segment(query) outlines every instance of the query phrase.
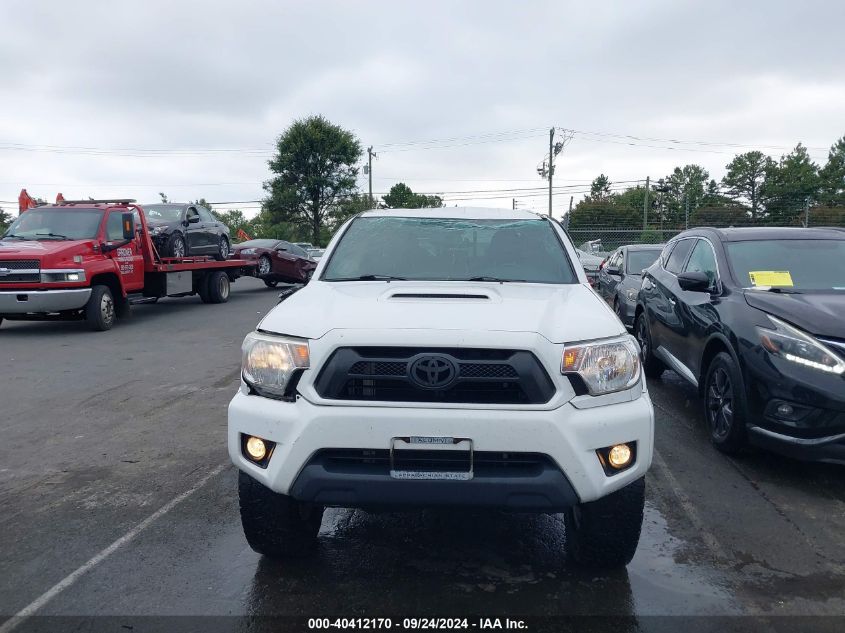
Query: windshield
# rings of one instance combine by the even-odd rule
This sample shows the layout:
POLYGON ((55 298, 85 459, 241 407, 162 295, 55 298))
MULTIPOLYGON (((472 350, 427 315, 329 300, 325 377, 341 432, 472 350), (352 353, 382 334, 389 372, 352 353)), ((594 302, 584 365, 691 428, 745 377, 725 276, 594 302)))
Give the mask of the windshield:
POLYGON ((659 248, 655 250, 632 250, 628 252, 627 270, 628 274, 641 275, 642 271, 650 266, 655 262, 661 251, 659 248))
POLYGON ((237 248, 241 249, 246 248, 263 248, 272 249, 278 242, 278 240, 266 239, 258 239, 242 242, 237 244, 237 248))
POLYGON ((725 243, 728 259, 737 280, 744 287, 774 287, 816 290, 845 290, 845 240, 770 240, 731 242, 725 243))
POLYGON ((148 220, 155 222, 176 222, 181 220, 183 209, 182 205, 149 205, 143 207, 148 220))
POLYGON ((72 240, 95 239, 103 213, 102 209, 88 208, 48 207, 31 209, 26 211, 15 220, 4 235, 4 239, 10 239, 15 238, 33 240, 58 240, 67 239, 72 240))
POLYGON ((549 222, 541 219, 521 220, 494 220, 388 217, 362 217, 353 221, 332 254, 323 277, 327 281, 389 277, 416 280, 438 280, 521 281, 537 283, 578 283, 562 245, 549 222))

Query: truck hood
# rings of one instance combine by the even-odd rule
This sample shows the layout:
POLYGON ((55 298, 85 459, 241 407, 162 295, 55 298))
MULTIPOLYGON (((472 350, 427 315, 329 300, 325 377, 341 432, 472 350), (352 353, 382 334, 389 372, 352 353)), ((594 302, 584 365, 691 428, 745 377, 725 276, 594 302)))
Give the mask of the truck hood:
POLYGON ((378 329, 463 330, 537 333, 554 344, 623 335, 626 331, 608 306, 586 284, 553 285, 509 283, 411 282, 319 282, 315 281, 274 308, 258 326, 262 331, 314 339, 320 338, 332 330, 378 329))
POLYGON ((70 257, 74 255, 90 252, 93 246, 93 240, 51 240, 33 241, 11 240, 0 240, 0 258, 7 259, 41 259, 45 258, 60 259, 64 256, 70 257))
POLYGON ((748 304, 792 324, 808 333, 818 336, 836 338, 845 338, 845 321, 842 316, 845 312, 845 292, 808 292, 801 294, 784 294, 761 291, 752 291, 746 290, 744 294, 748 304))

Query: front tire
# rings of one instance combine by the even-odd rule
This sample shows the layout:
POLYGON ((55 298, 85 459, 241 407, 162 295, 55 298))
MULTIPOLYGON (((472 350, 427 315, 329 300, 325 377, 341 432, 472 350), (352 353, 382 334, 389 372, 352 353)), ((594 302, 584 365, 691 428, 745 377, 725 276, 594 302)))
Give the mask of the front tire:
POLYGON ((276 288, 279 282, 275 280, 264 279, 264 281, 265 285, 269 288, 276 288))
POLYGON ((116 313, 115 302, 111 290, 106 285, 95 285, 92 289, 91 294, 85 308, 85 317, 89 327, 93 331, 106 331, 111 329, 115 322, 117 314, 116 313))
POLYGON ((650 333, 644 311, 636 318, 635 327, 635 332, 636 338, 640 346, 643 369, 646 376, 650 378, 659 378, 666 368, 662 361, 661 361, 653 355, 650 333))
POLYGON ((316 546, 323 513, 323 507, 301 503, 286 495, 275 493, 241 471, 238 484, 240 514, 244 534, 248 543, 253 550, 269 558, 278 559, 300 558, 312 554, 316 546))
POLYGON ((185 240, 180 233, 177 232, 172 234, 168 240, 166 250, 169 257, 180 258, 184 257, 188 255, 188 251, 185 240))
POLYGON ((229 242, 225 235, 221 235, 219 241, 217 254, 215 255, 215 259, 219 261, 225 261, 228 259, 231 249, 229 242))
POLYGON ((724 351, 715 356, 708 367, 705 380, 704 395, 705 418, 709 424, 711 441, 718 450, 728 454, 735 454, 743 450, 747 444, 746 422, 747 418, 744 407, 744 396, 740 372, 731 355, 724 351))
POLYGON ((591 568, 608 569, 624 567, 631 561, 636 551, 640 536, 643 518, 645 495, 645 480, 642 478, 605 497, 591 502, 579 504, 566 512, 564 518, 566 533, 565 547, 568 557, 578 565, 591 568))

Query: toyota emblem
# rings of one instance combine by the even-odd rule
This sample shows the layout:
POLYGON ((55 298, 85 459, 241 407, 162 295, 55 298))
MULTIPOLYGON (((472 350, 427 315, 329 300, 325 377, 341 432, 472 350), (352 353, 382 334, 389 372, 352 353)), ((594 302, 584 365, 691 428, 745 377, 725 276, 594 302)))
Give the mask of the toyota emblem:
POLYGON ((457 377, 458 371, 456 363, 448 357, 439 355, 426 355, 417 358, 411 362, 409 369, 409 377, 411 381, 420 387, 428 389, 444 389, 453 383, 457 377))

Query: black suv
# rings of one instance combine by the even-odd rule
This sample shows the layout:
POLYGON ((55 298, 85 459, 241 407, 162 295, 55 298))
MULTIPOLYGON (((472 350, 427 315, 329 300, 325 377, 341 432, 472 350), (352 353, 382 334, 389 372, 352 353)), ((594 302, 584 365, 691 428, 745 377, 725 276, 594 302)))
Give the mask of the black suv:
POLYGON ((669 367, 700 389, 713 443, 724 452, 737 452, 747 441, 799 458, 845 463, 845 230, 789 228, 702 228, 684 232, 666 245, 657 261, 644 274, 635 315, 635 333, 640 343, 646 375, 655 378, 669 367))
POLYGON ((203 255, 210 255, 221 261, 227 260, 231 252, 231 241, 229 229, 207 208, 194 204, 172 203, 143 205, 151 238, 160 255, 167 257, 180 257, 203 255))

